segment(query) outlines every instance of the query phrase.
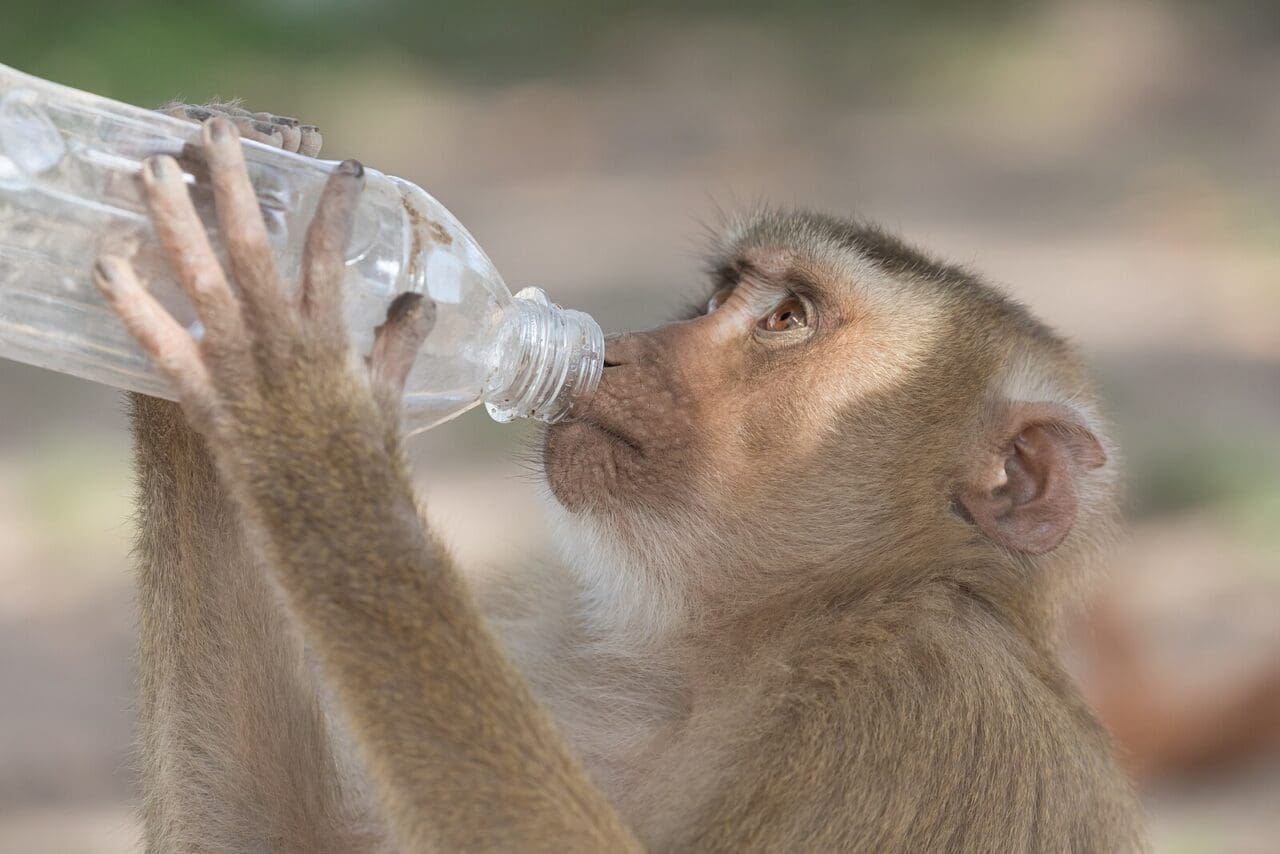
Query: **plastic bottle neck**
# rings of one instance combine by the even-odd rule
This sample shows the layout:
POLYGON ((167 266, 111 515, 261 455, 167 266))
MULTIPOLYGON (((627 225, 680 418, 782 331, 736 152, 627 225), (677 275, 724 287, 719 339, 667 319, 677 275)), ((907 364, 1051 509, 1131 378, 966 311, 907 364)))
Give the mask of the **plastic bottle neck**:
POLYGON ((521 417, 552 423, 562 420, 587 401, 597 388, 603 368, 604 354, 604 335, 594 319, 583 312, 564 309, 550 302, 541 288, 526 288, 516 294, 510 306, 494 386, 485 396, 486 409, 496 421, 504 422, 521 417))

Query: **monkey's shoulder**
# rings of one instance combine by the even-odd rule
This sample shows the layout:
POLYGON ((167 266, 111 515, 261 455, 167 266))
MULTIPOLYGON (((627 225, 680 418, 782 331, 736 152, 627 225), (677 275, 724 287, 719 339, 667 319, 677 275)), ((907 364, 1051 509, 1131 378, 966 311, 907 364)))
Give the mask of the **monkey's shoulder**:
POLYGON ((963 734, 957 730, 972 729, 975 736, 964 741, 977 746, 989 739, 1034 739, 1053 729, 1091 728, 1091 721, 1079 719, 1083 708, 1072 683, 1053 656, 1039 644, 1019 634, 1013 623, 982 607, 923 600, 913 604, 887 604, 878 614, 854 614, 831 620, 813 630, 776 669, 776 683, 770 694, 782 705, 820 700, 841 713, 831 719, 854 729, 874 719, 877 706, 913 712, 899 727, 900 744, 908 745, 915 736, 930 744, 963 734))
POLYGON ((971 626, 962 612, 949 622, 915 617, 906 609, 880 617, 809 627, 810 643, 776 659, 770 676, 761 683, 725 776, 726 786, 712 798, 700 824, 708 847, 774 848, 790 850, 1128 850, 1140 832, 1129 789, 1112 764, 1104 741, 1093 737, 1068 698, 1029 662, 1024 646, 978 617, 971 626), (727 827, 747 836, 716 838, 727 827))
POLYGON ((841 832, 840 839, 809 837, 796 844, 875 850, 994 850, 982 846, 997 842, 1002 850, 1039 850, 1052 841, 1088 839, 1082 850, 1125 850, 1138 824, 1130 790, 1111 758, 1109 744, 1058 667, 1001 620, 979 609, 958 608, 944 620, 925 606, 888 609, 878 617, 832 621, 815 631, 822 636, 776 664, 772 683, 762 689, 749 747, 738 752, 738 799, 762 798, 786 804, 786 815, 774 818, 782 826, 795 821, 796 832, 841 832), (760 781, 784 768, 803 769, 803 779, 784 792, 760 781), (879 818, 887 814, 909 817, 903 825, 887 825, 879 818), (843 814, 848 822, 834 827, 823 818, 843 814), (957 823, 958 814, 982 819, 957 823))

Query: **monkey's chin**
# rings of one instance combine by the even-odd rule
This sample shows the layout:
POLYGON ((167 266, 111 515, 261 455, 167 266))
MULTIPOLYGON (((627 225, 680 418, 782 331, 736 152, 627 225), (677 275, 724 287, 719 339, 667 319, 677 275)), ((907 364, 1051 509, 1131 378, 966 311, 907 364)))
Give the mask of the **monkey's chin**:
POLYGON ((633 498, 641 477, 643 452, 638 443, 616 429, 589 416, 578 420, 553 425, 546 430, 543 454, 544 469, 548 485, 554 497, 568 512, 581 513, 618 508, 633 498))

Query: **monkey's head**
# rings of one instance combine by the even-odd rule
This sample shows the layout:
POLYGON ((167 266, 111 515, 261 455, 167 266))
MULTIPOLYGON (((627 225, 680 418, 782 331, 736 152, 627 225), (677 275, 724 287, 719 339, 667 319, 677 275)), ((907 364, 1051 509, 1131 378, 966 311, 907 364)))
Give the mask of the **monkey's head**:
POLYGON ((1112 517, 1114 470, 1084 370, 1068 346, 1022 308, 959 268, 938 263, 871 226, 819 215, 767 212, 736 222, 714 252, 708 298, 690 317, 651 330, 610 338, 601 386, 584 418, 548 430, 543 461, 572 564, 602 604, 625 592, 659 610, 717 612, 803 591, 943 577, 994 598, 1040 600, 1112 517))

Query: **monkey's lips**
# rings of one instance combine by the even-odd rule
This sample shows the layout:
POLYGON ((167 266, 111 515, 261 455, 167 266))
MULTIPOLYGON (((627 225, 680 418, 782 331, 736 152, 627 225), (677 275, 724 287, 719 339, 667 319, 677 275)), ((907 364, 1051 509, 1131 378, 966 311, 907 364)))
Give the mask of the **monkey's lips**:
POLYGON ((604 418, 599 417, 596 413, 590 411, 570 422, 569 425, 578 424, 589 430, 599 433, 611 443, 621 449, 637 455, 643 455, 643 449, 639 442, 627 432, 604 418))
POLYGON ((633 433, 623 428, 599 411, 593 411, 554 425, 546 431, 543 455, 545 473, 552 492, 562 505, 573 512, 606 506, 631 493, 643 465, 644 449, 633 433))

